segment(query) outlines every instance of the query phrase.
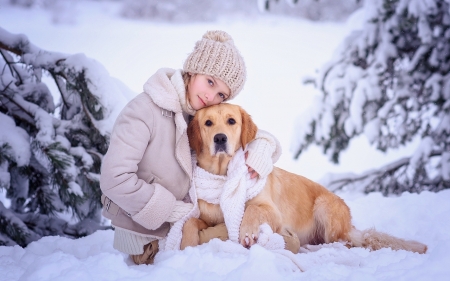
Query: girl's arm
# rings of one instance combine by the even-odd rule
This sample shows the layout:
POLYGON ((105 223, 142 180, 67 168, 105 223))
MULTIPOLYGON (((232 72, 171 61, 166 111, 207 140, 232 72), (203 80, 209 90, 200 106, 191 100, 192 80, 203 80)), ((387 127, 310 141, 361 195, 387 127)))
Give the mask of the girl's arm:
POLYGON ((100 182, 100 186, 103 193, 126 212, 135 221, 148 229, 157 229, 166 221, 174 208, 176 199, 174 195, 164 187, 159 184, 151 184, 142 179, 137 176, 138 166, 150 141, 153 127, 153 115, 150 107, 144 105, 150 102, 145 95, 138 96, 127 105, 117 119, 111 137, 108 151, 103 159, 102 164, 100 182))
POLYGON ((255 171, 261 177, 266 177, 272 172, 273 168, 273 164, 278 160, 281 155, 282 151, 281 146, 278 140, 271 134, 263 130, 258 129, 255 140, 254 140, 247 145, 248 156, 247 157, 246 164, 255 171))

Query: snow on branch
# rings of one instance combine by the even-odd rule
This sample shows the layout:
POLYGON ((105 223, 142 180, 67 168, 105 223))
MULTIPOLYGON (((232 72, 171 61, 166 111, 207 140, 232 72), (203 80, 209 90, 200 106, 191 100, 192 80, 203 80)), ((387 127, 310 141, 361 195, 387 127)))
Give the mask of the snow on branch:
MULTIPOLYGON (((360 175, 346 174, 329 175, 320 182, 333 192, 340 190, 352 190, 361 191, 365 193, 374 192, 380 192, 386 196, 392 194, 399 195, 405 191, 420 193, 424 189, 431 191, 437 191, 448 187, 448 179, 438 176, 430 180, 427 178, 426 167, 422 165, 418 167, 412 164, 416 162, 411 161, 411 157, 405 157, 380 168, 368 171, 360 175), (413 173, 409 173, 412 169, 413 173)), ((440 151, 432 151, 427 157, 442 157, 443 153, 440 151)))
POLYGON ((100 191, 98 178, 102 157, 106 152, 113 123, 130 95, 122 92, 123 86, 119 85, 100 64, 82 54, 70 55, 45 51, 33 45, 25 35, 11 34, 0 27, 0 188, 5 189, 10 203, 6 208, 2 203, 0 210, 0 220, 8 221, 14 229, 0 228, 0 243, 16 243, 23 246, 44 235, 64 235, 75 237, 86 235, 100 227, 100 191), (57 92, 52 93, 46 81, 53 80, 57 92), (59 217, 67 212, 72 218, 67 221, 59 217))

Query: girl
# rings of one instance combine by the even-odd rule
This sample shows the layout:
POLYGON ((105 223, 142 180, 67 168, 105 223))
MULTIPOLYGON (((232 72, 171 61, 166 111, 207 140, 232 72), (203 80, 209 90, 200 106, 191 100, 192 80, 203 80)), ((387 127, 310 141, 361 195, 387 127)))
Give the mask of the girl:
MULTIPOLYGON (((115 229, 114 238, 114 248, 130 255, 135 264, 151 264, 158 249, 158 242, 166 236, 172 223, 183 217, 193 206, 188 195, 192 174, 191 153, 186 132, 188 117, 201 108, 230 100, 238 95, 246 81, 246 72, 243 59, 234 45, 231 37, 224 31, 209 31, 196 44, 194 49, 185 61, 183 71, 165 68, 158 70, 144 85, 144 92, 137 96, 127 104, 116 120, 111 136, 109 148, 102 162, 100 184, 102 192, 103 215, 110 219, 115 229)), ((270 134, 260 131, 255 139, 248 147, 249 152, 246 162, 253 177, 258 175, 265 176, 271 172, 274 163, 279 157, 281 150, 277 140, 270 134)), ((227 239, 226 227, 221 226, 205 230, 201 244, 215 237, 227 239)))

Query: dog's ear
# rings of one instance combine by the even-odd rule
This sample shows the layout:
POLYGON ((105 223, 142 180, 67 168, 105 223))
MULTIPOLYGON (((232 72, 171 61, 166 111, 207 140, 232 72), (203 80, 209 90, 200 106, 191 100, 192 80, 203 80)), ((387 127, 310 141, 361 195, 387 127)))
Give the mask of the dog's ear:
POLYGON ((255 139, 256 135, 256 133, 258 129, 256 125, 253 121, 251 117, 244 109, 240 108, 240 109, 242 120, 241 142, 241 144, 243 149, 245 149, 246 145, 250 142, 255 139))
POLYGON ((188 138, 190 147, 194 150, 197 155, 199 155, 202 149, 203 145, 202 138, 201 138, 199 122, 197 116, 199 115, 197 115, 189 122, 187 130, 188 138))

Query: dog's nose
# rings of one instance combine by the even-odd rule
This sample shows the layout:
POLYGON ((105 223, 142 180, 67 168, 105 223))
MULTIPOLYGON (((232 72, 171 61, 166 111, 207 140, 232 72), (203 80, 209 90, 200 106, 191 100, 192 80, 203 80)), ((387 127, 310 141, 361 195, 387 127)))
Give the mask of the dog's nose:
POLYGON ((226 135, 221 133, 222 134, 216 134, 214 137, 214 143, 219 144, 223 144, 227 142, 227 137, 226 135))

